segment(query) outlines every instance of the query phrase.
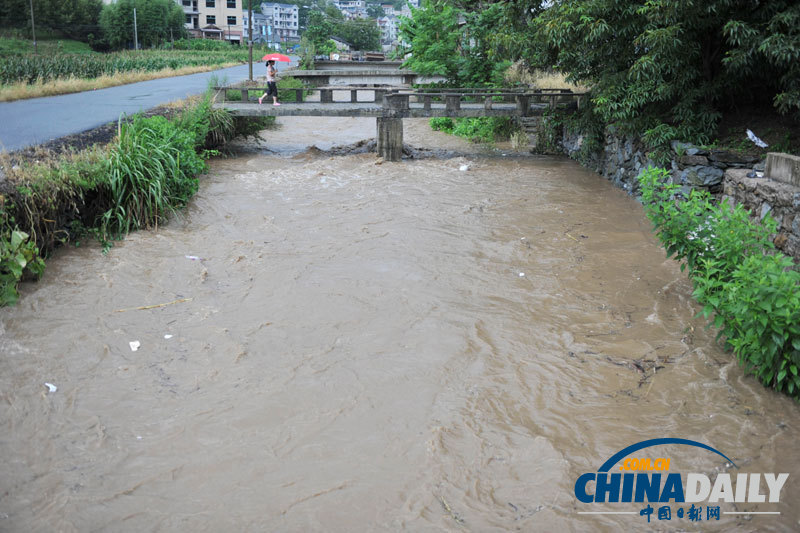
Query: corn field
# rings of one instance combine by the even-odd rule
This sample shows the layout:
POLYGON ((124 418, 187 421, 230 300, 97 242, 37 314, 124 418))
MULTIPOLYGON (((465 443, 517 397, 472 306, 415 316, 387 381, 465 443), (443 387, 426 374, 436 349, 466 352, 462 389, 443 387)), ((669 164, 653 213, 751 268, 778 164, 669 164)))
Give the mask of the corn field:
POLYGON ((168 51, 160 50, 154 51, 120 52, 94 55, 62 54, 48 57, 36 55, 14 56, 0 58, 0 84, 25 83, 32 83, 38 80, 45 82, 60 78, 95 78, 105 75, 113 75, 117 73, 135 71, 156 71, 169 68, 174 69, 189 67, 220 64, 247 60, 247 49, 226 51, 190 51, 174 50, 168 51))

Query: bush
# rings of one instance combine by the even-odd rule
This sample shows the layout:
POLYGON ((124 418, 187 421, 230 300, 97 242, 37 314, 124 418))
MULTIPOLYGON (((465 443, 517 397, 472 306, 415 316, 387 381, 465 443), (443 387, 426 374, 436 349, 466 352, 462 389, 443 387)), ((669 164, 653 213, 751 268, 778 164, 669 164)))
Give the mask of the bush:
POLYGON ((38 249, 34 243, 30 242, 28 234, 15 229, 0 237, 0 306, 13 305, 18 300, 17 284, 25 272, 29 272, 38 278, 44 272, 44 262, 38 255, 38 249))
POLYGON ((513 122, 507 117, 487 117, 465 118, 452 119, 447 117, 431 118, 429 123, 432 129, 441 131, 466 138, 472 142, 492 143, 497 140, 509 138, 515 128, 513 122))
POLYGON ((430 119, 429 124, 431 128, 438 131, 442 131, 446 133, 452 133, 455 127, 455 125, 452 119, 448 117, 435 117, 430 119))
POLYGON ((645 211, 668 255, 683 261, 682 270, 688 266, 689 276, 694 286, 693 296, 704 306, 701 314, 707 319, 713 318, 713 323, 746 370, 754 375, 765 385, 800 399, 800 277, 791 259, 775 251, 769 236, 776 231, 777 224, 767 215, 761 225, 751 220, 748 211, 738 205, 732 209, 726 202, 714 206, 709 193, 693 190, 683 199, 679 198, 677 185, 668 183, 669 174, 666 170, 650 168, 639 177, 645 211))

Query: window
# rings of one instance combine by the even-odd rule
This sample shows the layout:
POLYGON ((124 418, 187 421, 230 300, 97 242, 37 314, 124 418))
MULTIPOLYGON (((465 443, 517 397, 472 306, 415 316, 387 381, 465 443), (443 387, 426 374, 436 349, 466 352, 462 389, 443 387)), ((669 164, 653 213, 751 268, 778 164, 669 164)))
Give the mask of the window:
POLYGON ((183 0, 182 3, 182 5, 187 7, 191 7, 191 0, 183 0))
POLYGON ((227 24, 232 26, 236 25, 236 17, 234 16, 228 16, 227 19, 227 24))
POLYGON ((191 15, 185 15, 185 22, 186 24, 190 24, 192 23, 192 19, 191 15))
POLYGON ((211 24, 215 24, 216 22, 216 17, 213 15, 206 15, 206 23, 210 25, 211 24))
POLYGON ((237 3, 236 0, 227 0, 227 8, 235 9, 237 7, 236 4, 237 3))
POLYGON ((206 0, 206 7, 209 8, 215 8, 215 0, 206 0))

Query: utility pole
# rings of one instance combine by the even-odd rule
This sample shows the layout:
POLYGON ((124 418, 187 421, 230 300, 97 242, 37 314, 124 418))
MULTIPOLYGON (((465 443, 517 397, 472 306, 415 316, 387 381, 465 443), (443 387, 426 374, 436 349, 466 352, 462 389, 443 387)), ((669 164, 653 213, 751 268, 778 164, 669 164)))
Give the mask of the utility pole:
POLYGON ((248 28, 249 32, 248 45, 249 69, 249 81, 253 81, 253 38, 252 31, 253 23, 252 0, 248 0, 248 28))
POLYGON ((139 50, 138 41, 138 35, 137 24, 136 13, 136 9, 134 6, 133 11, 134 25, 135 45, 135 50, 139 50))
POLYGON ((34 19, 33 0, 30 0, 31 20, 32 32, 34 51, 34 53, 38 53, 37 40, 36 42, 35 32, 34 19))

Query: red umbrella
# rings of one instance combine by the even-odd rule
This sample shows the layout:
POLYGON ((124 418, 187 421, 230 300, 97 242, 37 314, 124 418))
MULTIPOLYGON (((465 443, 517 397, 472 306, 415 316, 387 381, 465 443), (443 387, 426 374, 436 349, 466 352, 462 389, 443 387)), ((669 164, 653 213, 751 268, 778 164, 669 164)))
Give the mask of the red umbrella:
POLYGON ((285 62, 289 62, 291 61, 289 57, 285 55, 277 53, 271 53, 273 54, 268 54, 263 57, 262 60, 267 61, 271 60, 276 61, 285 62))

